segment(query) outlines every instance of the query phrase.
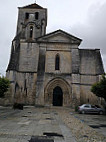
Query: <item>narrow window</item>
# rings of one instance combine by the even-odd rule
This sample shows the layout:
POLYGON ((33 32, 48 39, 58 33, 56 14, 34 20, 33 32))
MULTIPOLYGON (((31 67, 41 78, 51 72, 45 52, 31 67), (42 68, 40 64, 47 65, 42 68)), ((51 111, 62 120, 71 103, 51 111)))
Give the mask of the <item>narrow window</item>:
POLYGON ((29 18, 29 13, 25 13, 25 19, 28 20, 29 18))
POLYGON ((56 55, 55 62, 55 70, 59 70, 60 68, 60 59, 59 55, 56 55))
POLYGON ((24 85, 24 92, 26 89, 26 80, 25 78, 24 85))
POLYGON ((30 26, 30 38, 32 38, 33 34, 33 26, 30 26))
POLYGON ((19 86, 17 82, 16 81, 15 88, 15 93, 19 90, 19 86))
POLYGON ((39 17, 39 13, 37 11, 35 14, 35 18, 37 21, 39 17))
POLYGON ((24 85, 24 90, 26 93, 26 97, 27 95, 27 85, 26 87, 27 80, 25 78, 24 85))

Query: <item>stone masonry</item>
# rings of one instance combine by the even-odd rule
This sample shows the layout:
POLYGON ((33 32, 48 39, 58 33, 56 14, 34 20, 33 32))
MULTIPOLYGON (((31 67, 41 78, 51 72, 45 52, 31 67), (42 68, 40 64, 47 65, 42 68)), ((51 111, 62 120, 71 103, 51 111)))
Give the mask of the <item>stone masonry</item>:
POLYGON ((58 30, 48 34, 46 34, 47 18, 47 9, 43 8, 35 3, 33 4, 19 8, 19 14, 18 19, 17 30, 16 35, 12 42, 11 55, 7 70, 7 76, 11 83, 11 90, 10 95, 11 101, 8 101, 8 103, 13 104, 14 102, 21 103, 29 105, 58 106, 72 106, 84 103, 90 103, 94 104, 96 103, 100 103, 100 100, 95 95, 91 93, 90 89, 92 84, 99 81, 100 77, 104 72, 100 51, 99 49, 79 49, 78 47, 81 43, 82 40, 61 30, 58 30))

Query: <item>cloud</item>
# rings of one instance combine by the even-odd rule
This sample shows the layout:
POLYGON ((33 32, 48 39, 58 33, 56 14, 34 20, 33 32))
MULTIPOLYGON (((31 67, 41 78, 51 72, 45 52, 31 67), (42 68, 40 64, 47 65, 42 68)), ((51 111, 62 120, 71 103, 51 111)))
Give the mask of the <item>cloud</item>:
POLYGON ((74 33, 74 34, 79 36, 83 41, 80 47, 83 48, 99 48, 101 51, 104 64, 106 70, 106 3, 102 4, 103 5, 98 5, 98 3, 94 5, 89 8, 88 13, 87 19, 85 23, 81 24, 83 23, 77 23, 73 26, 72 27, 70 31, 70 32, 74 33))
POLYGON ((90 8, 88 12, 88 16, 87 20, 85 24, 78 23, 73 26, 71 30, 72 32, 76 34, 83 39, 83 41, 81 47, 86 47, 90 48, 88 47, 95 48, 100 48, 103 54, 106 55, 106 17, 105 19, 106 13, 106 2, 105 4, 100 6, 100 7, 95 10, 94 7, 90 8))
MULTIPOLYGON (((81 2, 78 0, 67 0, 67 3, 65 0, 61 2, 61 0, 57 0, 56 3, 52 0, 43 1, 41 0, 37 0, 37 3, 44 7, 47 7, 48 11, 48 24, 47 31, 52 32, 50 31, 56 30, 60 28, 67 31, 69 33, 79 37, 83 39, 83 41, 81 45, 81 47, 86 48, 100 48, 103 56, 104 64, 106 60, 106 32, 105 34, 106 28, 106 17, 105 19, 106 11, 106 0, 102 0, 102 4, 100 0, 82 0, 81 2), (90 7, 87 15, 86 12, 89 5, 90 7), (95 4, 92 3, 94 2, 95 4)), ((1 17, 0 24, 0 35, 1 33, 0 40, 0 73, 4 74, 10 57, 11 46, 11 42, 14 37, 16 32, 17 20, 18 17, 17 10, 18 5, 20 7, 26 5, 30 3, 33 3, 32 0, 20 0, 16 1, 12 0, 3 0, 2 2, 1 0, 0 13, 1 17)))

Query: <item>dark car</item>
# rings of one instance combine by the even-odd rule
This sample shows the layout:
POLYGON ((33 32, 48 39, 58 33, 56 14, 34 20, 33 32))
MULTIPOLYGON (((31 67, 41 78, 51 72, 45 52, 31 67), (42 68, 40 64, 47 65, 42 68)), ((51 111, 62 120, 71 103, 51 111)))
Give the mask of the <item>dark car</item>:
POLYGON ((91 113, 104 114, 105 110, 97 105, 85 104, 82 105, 78 107, 78 112, 83 114, 87 113, 91 113))

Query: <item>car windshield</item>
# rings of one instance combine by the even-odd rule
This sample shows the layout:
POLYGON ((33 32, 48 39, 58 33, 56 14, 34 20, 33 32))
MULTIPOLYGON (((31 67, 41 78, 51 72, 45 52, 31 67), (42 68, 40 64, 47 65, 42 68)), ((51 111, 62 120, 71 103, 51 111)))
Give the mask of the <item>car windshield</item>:
POLYGON ((85 105, 84 107, 89 108, 90 106, 89 105, 85 105))

